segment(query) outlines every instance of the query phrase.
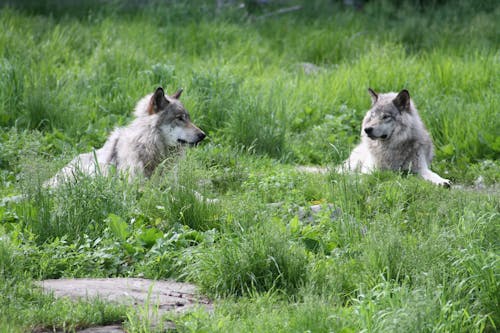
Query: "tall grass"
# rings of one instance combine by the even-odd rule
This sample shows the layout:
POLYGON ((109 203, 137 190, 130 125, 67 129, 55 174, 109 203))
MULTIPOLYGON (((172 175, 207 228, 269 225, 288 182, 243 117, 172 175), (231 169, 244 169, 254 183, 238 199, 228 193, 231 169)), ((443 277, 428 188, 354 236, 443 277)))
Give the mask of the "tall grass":
POLYGON ((301 246, 289 241, 289 237, 283 227, 266 224, 257 226, 231 237, 225 237, 213 244, 202 247, 198 250, 192 265, 187 267, 187 277, 201 286, 205 290, 215 296, 246 295, 255 292, 281 290, 293 294, 302 284, 305 278, 307 259, 306 253, 301 246))
POLYGON ((221 208, 220 202, 212 198, 213 193, 210 193, 207 179, 200 178, 204 168, 198 164, 188 153, 187 156, 179 159, 169 160, 157 170, 150 182, 144 184, 143 193, 139 205, 144 214, 151 216, 156 216, 166 221, 170 227, 180 224, 199 231, 204 231, 220 228, 222 223, 221 208))
POLYGON ((35 235, 39 243, 63 237, 69 241, 76 241, 84 235, 97 238, 103 231, 106 225, 102 223, 108 215, 112 213, 125 216, 129 211, 129 207, 136 202, 133 188, 127 188, 125 183, 118 178, 110 182, 106 177, 99 177, 92 179, 81 175, 75 183, 69 182, 54 190, 43 189, 40 183, 34 188, 28 189, 25 195, 27 200, 21 206, 20 211, 23 217, 24 227, 35 235))
MULTIPOLYGON (((495 332, 500 325, 498 313, 499 215, 498 182, 500 178, 499 112, 498 5, 493 1, 463 1, 451 3, 444 1, 368 1, 360 12, 342 7, 341 2, 306 1, 297 12, 259 18, 274 9, 273 5, 249 12, 228 2, 218 10, 213 2, 150 2, 138 8, 133 2, 96 6, 93 2, 71 7, 51 2, 26 2, 1 8, 0 17, 0 194, 5 195, 24 193, 25 200, 0 204, 0 330, 21 331, 43 328, 72 328, 135 317, 99 304, 77 305, 75 312, 67 303, 33 292, 32 278, 136 276, 190 280, 214 297, 216 305, 212 314, 201 311, 172 317, 179 331, 278 332, 302 331, 379 332, 495 332), (81 178, 51 191, 40 185, 75 154, 100 147, 113 128, 129 123, 136 101, 160 85, 170 93, 183 86, 182 101, 195 121, 209 136, 178 160, 165 162, 150 179, 127 182, 120 176, 81 178), (436 154, 432 167, 457 185, 450 190, 436 187, 413 175, 379 172, 372 175, 306 174, 296 170, 297 163, 333 166, 343 160, 359 139, 360 121, 371 103, 366 88, 382 92, 408 89, 434 141, 436 154), (322 209, 312 213, 311 204, 322 209)), ((149 330, 135 322, 128 326, 149 330)))

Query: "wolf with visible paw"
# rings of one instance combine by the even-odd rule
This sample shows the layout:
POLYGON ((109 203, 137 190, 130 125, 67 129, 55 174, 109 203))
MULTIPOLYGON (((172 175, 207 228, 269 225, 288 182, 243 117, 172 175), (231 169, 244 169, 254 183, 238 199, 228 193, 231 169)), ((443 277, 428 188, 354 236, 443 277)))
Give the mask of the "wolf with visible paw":
POLYGON ((372 106, 363 119, 361 134, 361 142, 352 152, 350 156, 339 169, 346 171, 358 171, 362 173, 369 173, 376 169, 383 170, 409 171, 420 175, 427 181, 450 188, 451 182, 430 170, 430 166, 433 156, 433 144, 429 134, 420 118, 408 91, 404 89, 398 93, 393 92, 378 94, 370 88, 368 90, 372 99, 372 106))
POLYGON ((136 117, 128 126, 115 129, 108 138, 103 147, 92 152, 81 154, 75 158, 44 184, 47 187, 56 187, 62 182, 73 180, 78 173, 93 175, 100 173, 104 175, 108 174, 110 169, 114 169, 118 172, 126 173, 130 179, 140 175, 149 177, 160 163, 170 157, 174 157, 180 153, 186 145, 194 145, 205 139, 205 133, 192 123, 187 111, 179 100, 182 90, 181 89, 171 96, 166 95, 162 87, 158 87, 155 92, 144 97, 138 102, 134 113, 136 117))

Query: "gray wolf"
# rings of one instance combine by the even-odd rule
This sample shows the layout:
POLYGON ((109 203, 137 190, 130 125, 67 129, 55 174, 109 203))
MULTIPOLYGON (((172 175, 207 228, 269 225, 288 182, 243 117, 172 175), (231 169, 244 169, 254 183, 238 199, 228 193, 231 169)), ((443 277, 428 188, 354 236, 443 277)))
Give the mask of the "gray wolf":
POLYGON ((350 156, 343 164, 340 169, 346 171, 357 171, 363 173, 370 173, 376 169, 387 170, 407 171, 418 174, 430 182, 447 187, 451 185, 450 180, 443 178, 429 169, 433 156, 433 144, 429 134, 422 121, 408 91, 404 89, 397 93, 392 92, 377 94, 372 88, 367 89, 372 98, 372 105, 366 114, 362 122, 361 143, 351 152, 350 156))
POLYGON ((135 118, 128 126, 115 129, 108 138, 103 147, 92 152, 85 153, 76 157, 58 172, 55 176, 44 183, 46 187, 57 187, 63 182, 74 179, 78 173, 90 175, 102 174, 107 175, 111 169, 124 173, 131 179, 140 176, 150 177, 159 164, 167 158, 179 155, 186 145, 195 145, 205 138, 205 133, 192 123, 188 112, 179 100, 182 89, 170 96, 166 95, 163 87, 158 87, 155 92, 144 97, 137 103, 134 113, 135 118))

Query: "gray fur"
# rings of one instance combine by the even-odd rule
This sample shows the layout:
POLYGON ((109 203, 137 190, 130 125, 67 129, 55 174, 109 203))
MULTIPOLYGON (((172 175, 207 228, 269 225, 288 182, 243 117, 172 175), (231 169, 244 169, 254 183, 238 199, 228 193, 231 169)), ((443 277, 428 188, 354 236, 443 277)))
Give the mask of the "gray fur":
POLYGON ((359 171, 363 173, 369 173, 376 169, 402 171, 408 171, 419 174, 425 179, 434 183, 449 187, 451 183, 430 170, 430 166, 433 156, 433 146, 432 141, 413 103, 407 90, 396 93, 392 92, 383 94, 378 94, 369 89, 372 100, 372 106, 363 119, 361 134, 361 142, 352 152, 349 158, 344 162, 342 169, 348 171, 359 171))
POLYGON ((138 102, 134 113, 136 117, 128 126, 115 129, 110 135, 103 147, 92 152, 79 155, 75 158, 44 185, 51 187, 58 186, 61 182, 73 179, 78 171, 85 174, 94 175, 99 172, 105 175, 109 173, 110 168, 114 168, 119 172, 127 173, 130 179, 140 175, 149 177, 160 163, 167 158, 177 156, 183 151, 185 146, 196 144, 205 138, 205 133, 193 124, 187 111, 179 100, 181 90, 172 96, 166 96, 163 89, 159 87, 154 93, 146 96, 138 102))

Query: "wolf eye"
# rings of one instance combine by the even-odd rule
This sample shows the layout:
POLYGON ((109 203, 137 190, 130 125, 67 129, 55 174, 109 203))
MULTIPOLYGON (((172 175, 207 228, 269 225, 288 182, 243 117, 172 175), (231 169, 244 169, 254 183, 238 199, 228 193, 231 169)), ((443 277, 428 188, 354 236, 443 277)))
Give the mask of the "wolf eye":
POLYGON ((387 115, 383 115, 382 118, 382 120, 387 120, 391 118, 391 116, 386 114, 387 115))
POLYGON ((181 114, 176 117, 178 120, 185 121, 185 116, 181 114))

